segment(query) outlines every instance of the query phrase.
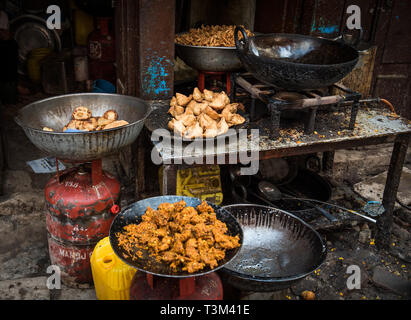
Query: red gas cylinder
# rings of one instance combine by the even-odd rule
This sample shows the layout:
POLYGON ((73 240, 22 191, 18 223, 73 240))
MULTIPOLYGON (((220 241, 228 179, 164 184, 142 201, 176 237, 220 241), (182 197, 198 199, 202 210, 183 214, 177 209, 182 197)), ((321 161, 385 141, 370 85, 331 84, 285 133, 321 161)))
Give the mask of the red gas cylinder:
POLYGON ((90 33, 88 37, 88 46, 89 68, 90 80, 103 79, 115 83, 116 73, 114 64, 115 62, 115 41, 114 34, 110 25, 113 18, 99 17, 97 19, 97 26, 96 30, 90 33))
POLYGON ((90 262, 90 256, 97 242, 108 235, 111 223, 118 210, 116 203, 119 197, 120 189, 120 184, 113 176, 101 170, 101 166, 97 166, 97 172, 91 172, 91 168, 82 165, 77 168, 67 170, 52 178, 47 184, 45 189, 46 207, 46 222, 48 234, 48 241, 51 263, 59 267, 61 272, 61 279, 64 284, 74 287, 82 287, 92 283, 92 276, 90 262))

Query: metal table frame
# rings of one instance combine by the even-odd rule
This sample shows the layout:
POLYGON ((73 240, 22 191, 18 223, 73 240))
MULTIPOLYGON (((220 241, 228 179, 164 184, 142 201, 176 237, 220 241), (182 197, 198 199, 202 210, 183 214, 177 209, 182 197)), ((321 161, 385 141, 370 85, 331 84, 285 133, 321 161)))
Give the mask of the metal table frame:
MULTIPOLYGON (((316 153, 323 153, 323 170, 328 171, 332 170, 335 150, 346 149, 370 145, 375 145, 387 143, 393 143, 393 150, 391 156, 383 198, 383 204, 386 212, 377 219, 377 226, 376 245, 380 248, 388 248, 391 242, 391 231, 395 201, 400 181, 403 166, 405 161, 408 145, 411 135, 411 128, 408 120, 401 118, 402 124, 401 129, 396 129, 395 126, 391 127, 391 122, 387 120, 388 126, 387 132, 383 133, 370 131, 363 137, 346 137, 346 139, 329 139, 326 141, 316 141, 296 146, 295 144, 283 145, 276 147, 268 148, 259 151, 259 159, 262 160, 266 159, 288 157, 316 153)), ((162 191, 164 195, 171 195, 176 193, 176 177, 177 171, 181 164, 163 164, 163 170, 162 191)), ((225 164, 229 164, 229 154, 225 154, 225 164)), ((208 155, 207 159, 209 162, 210 158, 208 155)))

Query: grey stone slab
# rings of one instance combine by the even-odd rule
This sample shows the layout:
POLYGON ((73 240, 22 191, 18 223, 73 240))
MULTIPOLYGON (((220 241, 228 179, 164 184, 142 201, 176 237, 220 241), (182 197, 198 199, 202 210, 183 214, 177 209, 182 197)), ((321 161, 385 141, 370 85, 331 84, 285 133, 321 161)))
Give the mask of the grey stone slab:
MULTIPOLYGON (((360 182, 354 185, 354 190, 364 198, 369 200, 376 201, 382 201, 382 198, 384 190, 387 177, 387 171, 383 172, 383 173, 360 182)), ((405 204, 411 203, 411 194, 410 190, 411 186, 411 170, 410 170, 404 166, 401 176, 400 184, 398 189, 397 196, 400 201, 405 204)), ((396 203, 396 208, 400 208, 400 204, 396 203)))
POLYGON ((46 285, 47 277, 36 277, 32 278, 21 278, 12 280, 8 280, 0 281, 0 300, 50 300, 50 293, 46 285))
POLYGON ((375 284, 396 293, 402 296, 411 297, 411 281, 406 280, 393 274, 381 267, 374 268, 372 280, 375 284))
POLYGON ((97 300, 96 294, 94 288, 88 289, 80 289, 70 288, 63 285, 61 289, 62 290, 54 290, 56 291, 54 294, 55 300, 97 300))

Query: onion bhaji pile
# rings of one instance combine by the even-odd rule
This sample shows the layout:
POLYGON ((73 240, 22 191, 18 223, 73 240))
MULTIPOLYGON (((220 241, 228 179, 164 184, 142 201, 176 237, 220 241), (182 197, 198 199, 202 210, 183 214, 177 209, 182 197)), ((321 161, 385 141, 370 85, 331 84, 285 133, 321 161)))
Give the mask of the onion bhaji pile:
MULTIPOLYGON (((177 35, 175 40, 177 44, 196 46, 219 47, 235 47, 234 36, 234 31, 236 26, 232 25, 226 25, 218 26, 220 25, 207 26, 203 25, 199 28, 191 28, 189 32, 177 35)), ((245 29, 247 36, 253 36, 253 33, 249 30, 245 29)), ((239 39, 241 39, 243 35, 239 35, 239 39)))
POLYGON ((157 261, 168 263, 172 270, 176 271, 180 268, 184 271, 191 273, 201 270, 205 267, 215 268, 220 260, 224 259, 226 250, 233 249, 239 247, 239 236, 230 236, 226 234, 228 230, 226 224, 217 219, 213 208, 204 201, 195 208, 186 205, 184 200, 174 203, 161 203, 156 211, 149 207, 142 217, 142 222, 138 224, 131 224, 124 227, 124 231, 116 234, 119 244, 128 254, 124 254, 124 258, 131 257, 134 261, 142 257, 142 250, 147 250, 157 261))

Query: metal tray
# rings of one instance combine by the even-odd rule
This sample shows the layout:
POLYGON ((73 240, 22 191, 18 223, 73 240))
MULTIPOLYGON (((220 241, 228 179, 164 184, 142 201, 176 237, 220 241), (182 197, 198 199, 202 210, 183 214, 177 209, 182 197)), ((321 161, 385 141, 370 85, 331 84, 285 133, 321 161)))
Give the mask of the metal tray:
POLYGON ((215 137, 207 138, 202 138, 188 139, 181 136, 175 133, 168 129, 168 122, 172 120, 172 116, 168 112, 168 107, 157 107, 150 115, 145 122, 146 128, 152 133, 156 130, 160 129, 164 129, 170 132, 170 139, 174 140, 186 142, 201 141, 214 141, 218 139, 223 139, 234 136, 238 136, 238 129, 246 129, 249 122, 249 120, 247 116, 240 112, 239 112, 246 120, 243 124, 230 127, 230 128, 235 130, 230 130, 225 134, 219 135, 215 137))

